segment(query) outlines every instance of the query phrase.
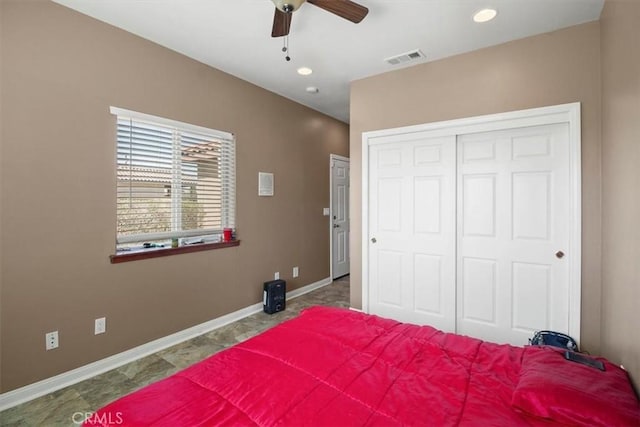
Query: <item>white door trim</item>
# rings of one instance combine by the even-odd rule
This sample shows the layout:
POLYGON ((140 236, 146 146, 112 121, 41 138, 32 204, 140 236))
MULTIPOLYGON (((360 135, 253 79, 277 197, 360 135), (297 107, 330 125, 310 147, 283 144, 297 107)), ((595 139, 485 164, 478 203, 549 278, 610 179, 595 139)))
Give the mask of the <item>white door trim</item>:
POLYGON ((329 224, 330 246, 329 244, 330 250, 329 258, 330 260, 330 277, 333 278, 333 220, 332 216, 333 208, 333 175, 332 168, 334 160, 340 160, 345 161, 350 163, 350 159, 351 158, 335 154, 330 154, 329 164, 330 188, 330 193, 329 198, 330 202, 329 213, 329 224))
POLYGON ((362 253, 362 308, 365 313, 369 312, 369 218, 368 214, 369 204, 369 146, 386 142, 393 142, 393 135, 405 140, 409 134, 420 132, 430 137, 450 135, 458 135, 507 129, 529 126, 546 125, 560 123, 569 123, 569 185, 571 194, 570 207, 569 253, 573 255, 569 257, 569 334, 579 340, 580 336, 581 294, 581 135, 580 102, 473 117, 388 129, 365 132, 362 135, 362 253))

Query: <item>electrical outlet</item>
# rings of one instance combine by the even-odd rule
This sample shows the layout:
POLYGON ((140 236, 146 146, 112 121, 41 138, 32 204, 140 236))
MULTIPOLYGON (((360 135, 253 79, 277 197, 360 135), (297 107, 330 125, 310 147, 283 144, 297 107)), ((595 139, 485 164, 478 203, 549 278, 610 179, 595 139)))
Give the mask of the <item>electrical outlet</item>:
POLYGON ((101 334, 106 332, 106 319, 107 318, 103 317, 101 318, 95 319, 95 329, 94 334, 96 335, 101 334))
POLYGON ((275 272, 274 276, 274 280, 276 280, 280 279, 280 275, 279 272, 275 272))
POLYGON ((295 278, 299 276, 299 269, 296 265, 296 267, 293 267, 293 271, 292 274, 293 278, 295 278))
POLYGON ((54 331, 46 334, 45 335, 45 346, 46 350, 51 350, 57 348, 59 345, 59 340, 58 331, 54 331))

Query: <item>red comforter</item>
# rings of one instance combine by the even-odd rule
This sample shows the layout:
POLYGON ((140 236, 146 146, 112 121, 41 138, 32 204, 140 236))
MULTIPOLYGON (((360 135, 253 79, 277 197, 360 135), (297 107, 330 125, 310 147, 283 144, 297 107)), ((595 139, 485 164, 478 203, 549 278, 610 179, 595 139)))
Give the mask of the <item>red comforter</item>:
POLYGON ((541 347, 521 348, 484 342, 467 337, 444 333, 427 326, 416 326, 342 309, 315 307, 305 311, 298 317, 211 357, 170 377, 122 398, 96 412, 85 425, 175 426, 234 425, 392 426, 403 425, 445 426, 469 425, 480 426, 551 425, 555 423, 585 425, 640 425, 640 408, 624 371, 608 363, 606 372, 565 360, 557 350, 541 347), (596 375, 596 405, 568 393, 562 387, 575 385, 576 390, 593 394, 587 383, 595 383, 591 375, 596 375), (545 384, 549 367, 555 367, 561 375, 561 384, 545 384), (566 409, 576 398, 582 401, 577 408, 566 409), (575 416, 574 411, 584 411, 593 411, 575 416), (547 398, 556 394, 560 402, 547 398))

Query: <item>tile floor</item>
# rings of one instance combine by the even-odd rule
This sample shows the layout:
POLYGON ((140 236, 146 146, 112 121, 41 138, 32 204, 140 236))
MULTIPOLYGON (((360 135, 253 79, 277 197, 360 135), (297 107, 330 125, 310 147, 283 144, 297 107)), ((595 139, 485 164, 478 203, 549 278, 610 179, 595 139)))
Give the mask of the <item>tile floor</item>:
POLYGON ((89 413, 122 396, 174 373, 217 352, 249 338, 283 321, 294 317, 304 308, 315 305, 326 305, 344 307, 349 307, 349 277, 347 276, 329 285, 287 302, 286 311, 270 315, 261 312, 133 362, 113 370, 7 410, 0 412, 0 426, 75 426, 74 420, 81 422, 82 416, 77 413, 89 413))

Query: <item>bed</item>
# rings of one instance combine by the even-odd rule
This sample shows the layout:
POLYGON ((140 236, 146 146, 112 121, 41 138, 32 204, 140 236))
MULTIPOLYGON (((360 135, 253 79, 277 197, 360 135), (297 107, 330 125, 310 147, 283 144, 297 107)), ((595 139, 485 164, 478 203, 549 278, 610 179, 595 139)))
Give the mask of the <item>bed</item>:
POLYGON ((625 371, 603 359, 605 371, 565 360, 562 350, 550 347, 499 345, 468 337, 442 332, 428 326, 416 326, 344 309, 312 306, 300 315, 248 340, 214 355, 176 374, 119 399, 96 412, 86 421, 85 426, 125 425, 130 426, 377 426, 421 425, 426 426, 545 426, 551 425, 640 426, 640 407, 625 371))

